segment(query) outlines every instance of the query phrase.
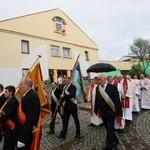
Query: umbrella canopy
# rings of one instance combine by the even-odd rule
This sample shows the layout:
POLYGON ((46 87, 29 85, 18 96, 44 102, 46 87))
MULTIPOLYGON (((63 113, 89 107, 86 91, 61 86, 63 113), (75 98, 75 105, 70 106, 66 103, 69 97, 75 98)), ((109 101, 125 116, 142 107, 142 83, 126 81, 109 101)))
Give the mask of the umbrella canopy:
POLYGON ((95 64, 91 66, 87 69, 87 72, 97 72, 95 73, 102 72, 107 72, 114 71, 117 69, 115 67, 110 64, 106 63, 99 63, 95 64))

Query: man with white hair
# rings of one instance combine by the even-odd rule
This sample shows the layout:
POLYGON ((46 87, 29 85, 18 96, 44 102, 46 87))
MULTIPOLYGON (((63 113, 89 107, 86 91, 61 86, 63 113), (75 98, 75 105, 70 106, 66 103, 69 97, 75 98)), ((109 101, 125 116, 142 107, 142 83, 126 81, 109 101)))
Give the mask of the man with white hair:
POLYGON ((89 91, 88 97, 88 101, 89 101, 91 105, 91 109, 90 114, 91 124, 88 125, 90 126, 94 126, 92 127, 99 125, 101 125, 103 123, 101 118, 100 117, 100 113, 96 116, 94 112, 95 98, 96 93, 97 81, 97 77, 94 78, 94 82, 95 83, 91 84, 89 91))
POLYGON ((97 78, 98 81, 98 85, 96 89, 96 91, 95 106, 94 111, 97 116, 99 109, 100 111, 101 117, 105 127, 107 131, 106 140, 106 147, 103 147, 103 149, 107 150, 111 150, 116 147, 119 143, 119 139, 118 138, 115 134, 114 124, 115 118, 120 119, 122 118, 122 110, 119 95, 117 88, 113 85, 106 82, 106 78, 103 74, 99 74, 97 78))
POLYGON ((132 89, 132 94, 133 106, 133 110, 132 111, 137 113, 137 115, 140 110, 139 103, 139 98, 140 92, 139 91, 138 84, 137 80, 134 79, 138 76, 134 76, 134 77, 133 81, 130 76, 131 75, 126 75, 126 79, 128 79, 130 81, 132 89))
POLYGON ((133 107, 132 94, 132 89, 130 81, 125 78, 126 79, 124 79, 122 74, 117 74, 116 77, 119 83, 120 83, 123 90, 122 89, 121 100, 122 106, 124 114, 125 119, 127 124, 130 124, 132 120, 132 111, 133 107))

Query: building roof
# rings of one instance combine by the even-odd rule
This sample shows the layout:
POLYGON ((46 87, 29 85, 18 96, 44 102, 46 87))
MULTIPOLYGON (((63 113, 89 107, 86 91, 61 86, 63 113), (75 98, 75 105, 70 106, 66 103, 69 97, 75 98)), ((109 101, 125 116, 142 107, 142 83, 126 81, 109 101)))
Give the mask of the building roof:
POLYGON ((130 61, 136 58, 137 58, 137 56, 133 56, 125 55, 121 57, 118 61, 130 61))
POLYGON ((57 8, 55 9, 49 10, 32 14, 30 14, 13 18, 1 21, 0 22, 0 31, 13 32, 17 33, 18 34, 22 34, 30 36, 35 36, 40 38, 44 38, 43 37, 48 40, 53 40, 58 39, 58 41, 63 42, 62 37, 60 37, 56 38, 56 34, 53 34, 54 32, 53 22, 51 21, 54 16, 59 16, 63 18, 67 23, 67 25, 68 25, 66 30, 67 34, 67 36, 65 39, 66 43, 74 44, 82 46, 86 46, 93 49, 98 50, 96 43, 71 20, 61 9, 57 8), (74 31, 71 30, 74 29, 74 31), (78 33, 78 35, 75 34, 78 33), (83 42, 86 41, 86 43, 83 42), (82 41, 80 40, 83 39, 82 41))

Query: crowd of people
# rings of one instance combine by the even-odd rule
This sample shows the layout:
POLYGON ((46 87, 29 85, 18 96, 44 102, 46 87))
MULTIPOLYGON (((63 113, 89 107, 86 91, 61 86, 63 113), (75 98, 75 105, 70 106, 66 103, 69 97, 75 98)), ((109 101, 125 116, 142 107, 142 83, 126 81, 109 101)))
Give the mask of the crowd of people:
POLYGON ((91 104, 91 110, 90 114, 91 122, 89 125, 94 127, 100 125, 104 125, 107 131, 106 142, 106 147, 104 147, 104 149, 109 150, 111 150, 116 147, 119 143, 119 141, 115 134, 115 129, 120 131, 121 133, 125 133, 125 128, 126 126, 131 124, 132 122, 132 113, 136 113, 138 115, 141 109, 148 110, 150 109, 150 79, 145 77, 144 73, 140 75, 140 79, 138 79, 136 74, 132 80, 128 74, 124 79, 122 74, 117 74, 115 78, 114 79, 111 75, 106 78, 103 74, 98 75, 100 76, 94 78, 94 82, 90 87, 88 96, 88 100, 91 104), (117 90, 117 93, 114 89, 115 86, 117 90), (112 85, 114 86, 109 86, 112 85), (141 101, 141 106, 140 104, 141 101))
MULTIPOLYGON (((101 149, 110 150, 116 147, 119 143, 119 139, 115 133, 115 129, 120 131, 121 133, 125 133, 125 127, 132 123, 132 112, 139 114, 141 109, 150 109, 150 80, 143 75, 145 74, 140 74, 140 81, 135 74, 134 79, 132 79, 128 74, 124 79, 122 74, 117 74, 114 79, 111 75, 106 78, 103 74, 99 74, 94 80, 89 89, 89 93, 87 98, 91 105, 91 109, 90 113, 91 123, 88 125, 92 127, 99 126, 104 126, 107 132, 106 139, 106 145, 101 149), (139 104, 139 100, 141 101, 141 105, 139 104)), ((40 102, 39 98, 37 94, 32 88, 32 81, 28 78, 22 78, 19 84, 19 89, 23 96, 20 103, 15 96, 15 87, 11 85, 4 88, 2 84, 0 84, 0 139, 4 136, 4 141, 3 150, 31 150, 36 145, 38 150, 39 146, 34 139, 35 135, 40 138, 41 136, 41 131, 35 134, 34 129, 39 127, 40 121, 40 102)), ((71 83, 70 77, 65 77, 62 81, 65 85, 62 91, 58 88, 56 81, 51 83, 52 88, 51 95, 51 121, 49 125, 49 130, 47 133, 48 135, 55 134, 55 123, 57 112, 61 116, 62 124, 62 129, 58 138, 66 140, 68 126, 70 115, 73 117, 76 128, 75 138, 81 138, 80 123, 78 116, 78 108, 76 98, 76 86, 71 83)))
POLYGON ((19 84, 19 89, 23 96, 20 102, 15 95, 16 90, 14 86, 10 85, 5 87, 1 84, 0 85, 0 139, 1 141, 3 136, 4 138, 3 150, 25 150, 38 149, 40 144, 36 143, 40 140, 41 134, 40 130, 42 125, 38 126, 41 120, 40 117, 40 102, 39 98, 37 94, 32 88, 32 83, 31 79, 27 78, 22 78, 19 84))

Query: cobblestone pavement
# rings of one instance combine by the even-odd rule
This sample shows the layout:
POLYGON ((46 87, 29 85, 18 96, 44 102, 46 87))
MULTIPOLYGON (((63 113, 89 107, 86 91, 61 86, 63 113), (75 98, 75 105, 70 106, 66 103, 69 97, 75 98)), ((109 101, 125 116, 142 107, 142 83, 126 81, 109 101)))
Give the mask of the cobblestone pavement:
MULTIPOLYGON (((89 111, 85 110, 80 110, 79 118, 81 126, 81 138, 79 139, 74 139, 75 133, 75 125, 72 117, 70 118, 67 135, 66 140, 56 138, 60 133, 62 127, 61 122, 59 115, 57 115, 57 118, 55 128, 55 134, 53 135, 47 135, 45 131, 49 131, 48 125, 50 120, 50 116, 48 116, 46 120, 43 122, 42 137, 41 141, 40 150, 101 150, 101 147, 105 145, 105 141, 106 131, 104 127, 104 126, 89 127, 88 125, 90 121, 89 111)), ((120 144, 117 149, 120 150, 149 150, 150 148, 150 110, 142 110, 139 115, 133 113, 133 119, 132 124, 125 127, 125 133, 122 133, 116 132, 120 140, 120 144)), ((0 145, 0 149, 2 149, 3 140, 0 145)))

